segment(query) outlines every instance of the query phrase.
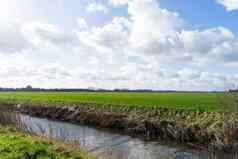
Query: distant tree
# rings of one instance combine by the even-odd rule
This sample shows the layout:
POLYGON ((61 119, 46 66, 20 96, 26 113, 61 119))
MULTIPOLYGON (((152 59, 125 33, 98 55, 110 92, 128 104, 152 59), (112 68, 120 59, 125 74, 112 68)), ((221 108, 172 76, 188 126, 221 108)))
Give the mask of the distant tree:
POLYGON ((32 90, 34 88, 30 85, 27 85, 25 89, 28 90, 32 90))

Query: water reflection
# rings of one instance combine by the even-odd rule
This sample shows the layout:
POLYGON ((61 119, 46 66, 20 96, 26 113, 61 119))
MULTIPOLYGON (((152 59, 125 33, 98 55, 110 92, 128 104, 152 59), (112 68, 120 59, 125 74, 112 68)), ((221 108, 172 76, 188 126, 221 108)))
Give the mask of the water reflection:
POLYGON ((51 120, 37 118, 24 115, 19 115, 19 119, 22 125, 28 125, 23 127, 26 130, 30 131, 39 135, 49 135, 63 140, 69 142, 74 143, 78 145, 82 148, 91 153, 95 154, 101 158, 124 159, 238 159, 236 155, 220 153, 222 154, 216 154, 216 155, 205 152, 200 152, 195 150, 189 149, 185 149, 182 147, 178 147, 167 145, 162 145, 157 142, 148 142, 135 138, 126 135, 122 135, 94 128, 67 123, 62 122, 50 121, 51 120))

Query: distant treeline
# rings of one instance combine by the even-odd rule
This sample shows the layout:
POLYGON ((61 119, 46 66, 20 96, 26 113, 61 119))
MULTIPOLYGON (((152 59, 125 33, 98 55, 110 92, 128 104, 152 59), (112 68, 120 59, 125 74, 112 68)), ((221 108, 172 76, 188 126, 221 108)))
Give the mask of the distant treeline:
MULTIPOLYGON (((27 88, 0 88, 0 91, 7 91, 5 92, 14 91, 29 91, 34 92, 34 91, 38 92, 42 91, 43 92, 160 92, 158 91, 146 89, 137 89, 133 90, 127 89, 115 89, 111 90, 107 89, 90 89, 74 88, 56 88, 52 89, 38 88, 31 88, 25 87, 27 88)), ((173 92, 175 91, 171 91, 167 90, 169 91, 160 91, 163 92, 173 92)))
MULTIPOLYGON (((197 93, 204 92, 220 92, 218 91, 185 91, 167 90, 160 90, 142 89, 133 89, 135 90, 129 89, 111 89, 113 90, 107 89, 103 89, 97 88, 99 89, 91 88, 84 88, 86 89, 80 88, 56 88, 52 89, 40 88, 34 88, 30 86, 26 86, 28 87, 20 88, 1 88, 0 86, 0 91, 3 92, 19 92, 23 91, 28 92, 183 92, 181 93, 186 92, 196 92, 194 93, 199 92, 197 93)), ((234 91, 236 90, 231 90, 234 91)))
POLYGON ((238 89, 232 89, 230 90, 228 91, 230 92, 238 92, 238 89))

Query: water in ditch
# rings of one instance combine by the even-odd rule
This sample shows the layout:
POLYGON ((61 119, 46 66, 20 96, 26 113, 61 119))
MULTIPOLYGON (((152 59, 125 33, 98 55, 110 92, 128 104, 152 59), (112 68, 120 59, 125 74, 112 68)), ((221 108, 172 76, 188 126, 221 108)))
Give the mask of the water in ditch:
MULTIPOLYGON (((172 145, 165 145, 158 142, 146 141, 117 133, 90 127, 73 124, 62 122, 54 121, 33 117, 27 115, 8 113, 4 113, 5 123, 11 121, 15 121, 19 125, 25 125, 20 127, 28 132, 34 133, 40 135, 44 135, 54 137, 63 140, 67 142, 73 143, 86 151, 95 155, 99 158, 124 159, 227 159, 238 158, 230 154, 218 153, 219 154, 209 153, 204 151, 200 151, 172 145)), ((4 115, 0 113, 1 117, 4 115)), ((0 121, 0 123, 4 121, 0 121)))

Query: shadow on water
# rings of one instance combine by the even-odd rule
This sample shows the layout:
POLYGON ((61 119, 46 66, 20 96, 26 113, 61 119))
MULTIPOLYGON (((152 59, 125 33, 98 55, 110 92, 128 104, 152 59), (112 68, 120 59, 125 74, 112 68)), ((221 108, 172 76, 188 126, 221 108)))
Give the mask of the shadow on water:
POLYGON ((190 149, 186 149, 183 147, 167 145, 164 145, 158 142, 145 141, 125 135, 123 135, 85 126, 82 126, 68 123, 52 121, 50 120, 32 117, 25 115, 13 113, 5 113, 0 113, 0 124, 5 125, 13 125, 19 128, 28 133, 35 134, 42 136, 48 136, 56 138, 79 146, 89 152, 96 155, 100 158, 125 159, 238 159, 237 155, 228 154, 222 153, 211 153, 190 149))

